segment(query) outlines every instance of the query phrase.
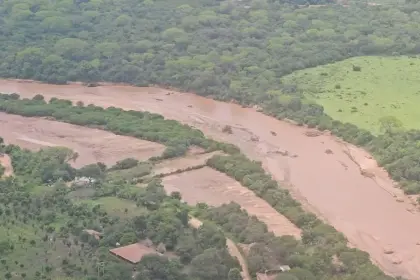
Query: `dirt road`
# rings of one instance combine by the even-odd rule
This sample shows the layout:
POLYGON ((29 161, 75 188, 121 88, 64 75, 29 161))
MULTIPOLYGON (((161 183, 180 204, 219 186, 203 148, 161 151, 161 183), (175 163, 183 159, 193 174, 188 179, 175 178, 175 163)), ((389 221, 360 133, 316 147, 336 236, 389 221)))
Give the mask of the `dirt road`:
MULTIPOLYGON (((226 244, 230 255, 238 259, 239 262, 242 269, 241 275, 242 275, 243 280, 252 280, 248 270, 247 263, 245 259, 234 242, 230 239, 226 238, 226 244)), ((189 222, 191 226, 195 228, 199 228, 202 224, 203 223, 199 220, 195 218, 190 216, 190 218, 189 222)))
POLYGON ((113 106, 128 109, 151 111, 196 127, 217 140, 229 142, 239 146, 244 153, 251 158, 262 162, 265 169, 279 181, 285 181, 293 188, 293 192, 317 214, 329 222, 338 230, 344 233, 351 243, 360 249, 369 252, 373 260, 388 274, 399 275, 409 279, 420 279, 420 246, 416 245, 420 240, 420 213, 410 211, 412 207, 408 201, 400 202, 388 190, 393 190, 393 183, 384 171, 374 166, 370 171, 377 176, 375 180, 361 174, 360 167, 365 160, 372 160, 362 150, 342 143, 334 137, 327 135, 312 137, 305 135, 307 129, 266 116, 251 109, 212 100, 186 93, 180 93, 154 88, 138 88, 126 86, 104 86, 89 88, 78 85, 60 86, 12 81, 0 81, 0 92, 17 92, 26 97, 31 97, 38 93, 44 94, 47 98, 58 97, 77 101, 82 100, 85 104, 92 103, 101 106, 113 106), (224 134, 221 129, 226 125, 232 125, 234 134, 224 134), (384 254, 385 248, 392 248, 394 254, 384 254), (275 137, 271 131, 276 133, 275 137))
POLYGON ((1 165, 5 168, 4 172, 3 177, 6 177, 13 176, 13 168, 10 157, 6 154, 2 154, 1 156, 0 154, 0 165, 1 165))

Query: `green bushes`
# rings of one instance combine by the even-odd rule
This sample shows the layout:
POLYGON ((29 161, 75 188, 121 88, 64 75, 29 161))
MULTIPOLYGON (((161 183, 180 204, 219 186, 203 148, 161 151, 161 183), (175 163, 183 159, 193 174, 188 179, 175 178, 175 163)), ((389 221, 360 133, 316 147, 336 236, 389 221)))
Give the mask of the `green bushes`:
POLYGON ((138 165, 139 163, 139 161, 133 158, 126 158, 126 159, 119 161, 113 166, 109 169, 112 170, 120 170, 129 169, 134 167, 138 165))
POLYGON ((11 158, 13 168, 15 174, 20 176, 25 179, 34 183, 53 183, 60 179, 66 181, 72 181, 76 175, 76 170, 70 166, 69 162, 77 155, 67 148, 55 148, 55 147, 46 149, 33 153, 27 150, 22 149, 17 146, 11 145, 5 147, 5 152, 9 154, 11 158))

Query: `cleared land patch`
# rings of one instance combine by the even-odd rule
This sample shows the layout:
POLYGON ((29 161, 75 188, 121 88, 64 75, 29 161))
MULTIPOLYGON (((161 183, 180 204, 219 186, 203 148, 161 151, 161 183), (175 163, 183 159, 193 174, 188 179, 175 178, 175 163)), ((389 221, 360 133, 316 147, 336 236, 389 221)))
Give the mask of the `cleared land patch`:
POLYGON ((274 209, 265 201, 257 196, 250 190, 242 186, 237 182, 221 172, 216 171, 208 167, 172 175, 163 178, 163 183, 166 191, 169 193, 176 191, 180 192, 184 201, 193 205, 202 202, 212 206, 218 206, 233 201, 237 203, 251 215, 255 215, 260 220, 265 223, 270 231, 277 235, 292 235, 300 239, 301 230, 274 209))
POLYGON ((108 165, 112 165, 118 161, 128 157, 132 157, 141 160, 145 160, 153 156, 157 156, 161 155, 165 148, 163 145, 130 137, 116 135, 102 130, 73 125, 65 123, 38 118, 31 118, 0 113, 0 130, 6 143, 15 144, 27 149, 36 150, 44 147, 53 146, 65 146, 80 154, 73 166, 77 167, 96 162, 102 162, 108 165))
POLYGON ((283 78, 283 83, 297 85, 307 96, 323 106, 328 114, 335 119, 351 123, 363 128, 379 133, 379 118, 387 116, 394 116, 402 122, 405 128, 420 128, 419 122, 420 114, 418 107, 420 100, 420 58, 402 57, 356 57, 339 62, 295 72, 283 78))

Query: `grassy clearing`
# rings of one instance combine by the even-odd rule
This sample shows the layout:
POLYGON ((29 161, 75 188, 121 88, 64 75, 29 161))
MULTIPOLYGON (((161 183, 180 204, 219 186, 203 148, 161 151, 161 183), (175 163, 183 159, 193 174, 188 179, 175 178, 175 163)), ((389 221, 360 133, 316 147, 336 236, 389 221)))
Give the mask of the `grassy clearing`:
POLYGON ((115 216, 122 218, 129 218, 140 215, 145 214, 148 210, 142 207, 137 207, 136 203, 132 201, 115 197, 102 197, 95 200, 84 200, 81 202, 89 204, 93 206, 97 205, 101 205, 103 209, 109 213, 110 215, 115 216))
POLYGON ((418 107, 420 100, 420 58, 413 58, 405 57, 358 57, 327 65, 295 72, 283 78, 283 82, 289 84, 296 84, 305 94, 309 98, 324 106, 327 113, 335 119, 352 123, 362 128, 368 129, 375 133, 379 132, 378 120, 385 116, 394 116, 403 122, 405 128, 420 128, 420 111, 418 107))

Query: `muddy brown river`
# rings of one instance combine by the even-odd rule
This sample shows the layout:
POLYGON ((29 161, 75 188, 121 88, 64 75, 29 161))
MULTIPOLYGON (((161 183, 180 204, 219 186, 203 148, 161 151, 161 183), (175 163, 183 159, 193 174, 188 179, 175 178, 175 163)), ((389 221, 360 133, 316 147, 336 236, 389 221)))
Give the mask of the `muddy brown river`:
POLYGON ((81 100, 86 104, 93 103, 100 106, 113 106, 127 109, 144 110, 161 114, 167 118, 177 120, 202 130, 206 135, 215 139, 236 144, 250 158, 261 161, 267 172, 290 189, 292 194, 307 208, 345 234, 352 245, 369 253, 373 261, 388 274, 401 276, 411 279, 420 279, 420 244, 420 215, 408 199, 399 190, 393 187, 393 183, 382 169, 378 168, 374 160, 363 150, 342 142, 327 134, 308 136, 308 129, 269 117, 250 108, 243 108, 238 105, 220 102, 190 94, 155 88, 139 88, 127 86, 109 85, 91 88, 76 84, 64 86, 49 85, 32 82, 4 80, 0 82, 0 92, 16 92, 25 97, 31 97, 40 92, 47 98, 56 97, 77 101, 81 100), (232 126, 234 134, 224 134, 221 129, 226 125, 232 126))

